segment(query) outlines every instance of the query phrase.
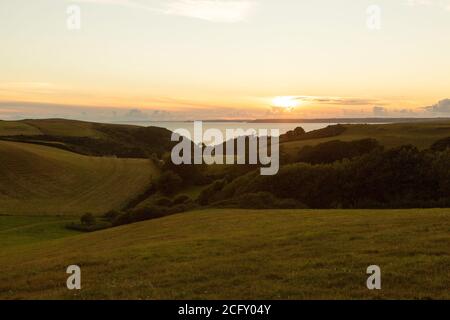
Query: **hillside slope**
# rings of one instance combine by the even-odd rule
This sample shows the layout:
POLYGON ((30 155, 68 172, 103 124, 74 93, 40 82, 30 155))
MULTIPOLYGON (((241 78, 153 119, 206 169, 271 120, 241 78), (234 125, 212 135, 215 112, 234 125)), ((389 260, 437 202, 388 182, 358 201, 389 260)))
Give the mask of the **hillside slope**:
POLYGON ((345 131, 338 135, 325 138, 290 141, 281 143, 281 150, 289 154, 296 153, 303 147, 309 145, 315 145, 326 142, 335 140, 348 141, 364 139, 370 138, 379 141, 381 145, 387 148, 397 147, 403 145, 410 144, 422 149, 428 148, 434 143, 439 140, 450 136, 450 121, 428 121, 430 122, 418 123, 379 124, 352 124, 344 125, 345 131))
MULTIPOLYGON (((0 299, 54 298, 97 299, 143 299, 299 299, 341 299, 404 298, 408 299, 449 298, 450 274, 447 269, 450 264, 450 216, 447 210, 423 210, 209 210, 192 212, 92 233, 72 236, 64 234, 61 239, 54 240, 54 230, 46 241, 28 228, 27 236, 40 237, 33 243, 28 239, 17 240, 20 244, 7 246, 0 251, 0 299), (82 270, 82 291, 73 292, 66 289, 66 266, 78 264, 82 270), (379 265, 382 271, 382 290, 369 291, 366 287, 367 267, 374 264, 379 265)), ((12 228, 6 228, 10 238, 12 228)))
POLYGON ((38 120, 0 121, 0 140, 31 143, 43 145, 48 145, 62 149, 86 155, 99 156, 115 156, 123 158, 148 158, 154 154, 161 156, 171 150, 174 144, 171 140, 171 132, 163 128, 88 122, 63 119, 40 119, 38 120))
POLYGON ((157 175, 158 171, 151 161, 142 159, 124 159, 84 156, 50 147, 14 142, 0 141, 0 214, 55 215, 80 215, 87 212, 98 214, 103 213, 111 209, 118 209, 145 190, 153 177, 157 175))

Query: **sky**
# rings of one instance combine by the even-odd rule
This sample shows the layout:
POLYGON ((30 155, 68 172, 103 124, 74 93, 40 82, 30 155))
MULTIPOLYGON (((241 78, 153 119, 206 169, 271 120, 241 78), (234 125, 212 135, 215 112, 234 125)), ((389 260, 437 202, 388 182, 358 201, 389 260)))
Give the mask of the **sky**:
POLYGON ((365 117, 427 117, 450 116, 450 0, 216 0, 1 0, 0 8, 0 119, 63 117, 86 120, 122 121, 131 120, 195 120, 218 119, 365 117))

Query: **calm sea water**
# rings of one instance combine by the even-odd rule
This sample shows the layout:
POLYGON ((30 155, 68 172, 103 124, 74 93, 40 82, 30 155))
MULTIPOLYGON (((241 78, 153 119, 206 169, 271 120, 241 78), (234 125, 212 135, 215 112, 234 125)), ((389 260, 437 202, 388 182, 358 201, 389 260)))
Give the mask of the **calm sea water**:
MULTIPOLYGON (((225 138, 227 129, 242 129, 244 130, 253 129, 257 131, 261 129, 278 129, 280 134, 283 134, 298 127, 302 127, 307 132, 319 129, 324 128, 335 123, 258 123, 236 122, 203 122, 203 132, 211 128, 219 129, 225 138)), ((194 122, 139 122, 119 122, 122 124, 126 124, 144 126, 151 126, 165 128, 171 131, 178 129, 187 129, 193 136, 194 126, 194 122)))

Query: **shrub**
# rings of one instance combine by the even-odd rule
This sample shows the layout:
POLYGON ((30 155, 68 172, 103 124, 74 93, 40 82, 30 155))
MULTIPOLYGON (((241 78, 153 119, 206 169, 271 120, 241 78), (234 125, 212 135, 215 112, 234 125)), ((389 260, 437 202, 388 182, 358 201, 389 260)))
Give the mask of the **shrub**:
POLYGON ((154 203, 156 206, 167 207, 171 207, 173 204, 172 200, 166 197, 160 197, 162 198, 157 198, 154 202, 154 203))
POLYGON ((180 176, 172 171, 165 171, 160 177, 158 181, 158 190, 164 194, 169 195, 176 193, 181 187, 183 183, 183 181, 180 176))
POLYGON ((293 131, 291 131, 284 135, 280 136, 280 141, 282 142, 286 141, 303 140, 316 139, 330 137, 337 136, 343 133, 346 129, 346 127, 340 124, 335 125, 331 125, 325 128, 320 129, 312 131, 305 133, 302 128, 298 128, 293 131))
POLYGON ((105 222, 107 221, 103 221, 92 225, 86 225, 78 223, 71 223, 66 226, 67 230, 68 229, 85 232, 92 232, 101 230, 109 228, 112 226, 111 223, 105 222))
POLYGON ((83 225, 90 226, 95 224, 96 223, 96 219, 94 215, 91 213, 85 213, 87 214, 82 215, 80 219, 81 224, 83 225))
POLYGON ((227 184, 227 180, 225 179, 220 179, 222 180, 217 180, 201 192, 198 198, 198 200, 199 204, 204 205, 214 202, 213 196, 217 193, 222 190, 225 185, 227 184))
POLYGON ((294 199, 299 202, 299 206, 305 205, 311 208, 406 208, 443 206, 450 201, 450 150, 443 152, 435 152, 431 150, 421 151, 412 146, 404 146, 384 151, 378 148, 367 154, 351 159, 333 163, 313 165, 305 163, 298 163, 282 166, 278 174, 274 176, 261 176, 257 170, 236 179, 220 188, 209 188, 206 195, 209 203, 240 206, 246 208, 264 208, 291 207, 295 203, 277 203, 272 196, 279 199, 294 199))
POLYGON ((130 212, 126 212, 118 216, 112 221, 112 225, 115 226, 123 225, 128 224, 133 222, 132 219, 130 212))
POLYGON ((112 211, 109 211, 103 215, 104 216, 102 217, 108 221, 112 221, 116 219, 116 218, 122 214, 124 213, 119 211, 114 210, 110 210, 112 211))
POLYGON ((448 137, 437 141, 431 146, 431 150, 436 151, 445 151, 446 149, 450 149, 450 137, 448 137))
POLYGON ((175 198, 173 201, 174 206, 175 205, 187 203, 192 201, 192 200, 189 196, 185 195, 180 195, 176 197, 175 198))
POLYGON ((149 206, 142 208, 135 209, 130 211, 130 214, 131 222, 135 222, 142 221, 163 217, 168 214, 168 209, 164 207, 152 205, 153 206, 149 206))
POLYGON ((364 140, 359 140, 347 142, 336 140, 323 143, 313 146, 306 146, 301 149, 296 160, 299 162, 304 162, 314 164, 320 164, 333 163, 333 162, 345 159, 351 159, 371 152, 381 148, 380 144, 375 139, 362 139, 364 140))

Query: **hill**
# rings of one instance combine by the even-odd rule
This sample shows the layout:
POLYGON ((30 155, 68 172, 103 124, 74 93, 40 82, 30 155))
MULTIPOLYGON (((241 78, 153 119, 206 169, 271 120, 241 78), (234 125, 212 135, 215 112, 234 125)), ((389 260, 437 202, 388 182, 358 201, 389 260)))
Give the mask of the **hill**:
POLYGON ((137 196, 143 193, 149 185, 152 178, 158 176, 158 171, 155 166, 150 160, 138 159, 125 159, 85 156, 62 150, 45 146, 14 142, 0 141, 0 214, 55 215, 79 215, 89 212, 100 214, 112 209, 119 209, 137 196))
POLYGON ((448 269, 450 262, 450 217, 446 209, 420 210, 208 210, 192 212, 82 235, 61 233, 61 239, 55 239, 55 221, 45 221, 36 216, 43 232, 36 232, 36 222, 24 221, 22 217, 0 217, 0 222, 9 226, 0 229, 0 240, 5 232, 10 240, 15 234, 16 243, 5 244, 0 252, 0 299, 54 298, 85 299, 201 299, 340 299, 344 298, 357 299, 449 299, 450 276, 448 269), (70 264, 78 264, 82 270, 82 291, 69 292, 65 287, 66 278, 65 269, 70 264), (366 287, 366 268, 374 263, 382 269, 382 291, 369 291, 366 287), (45 222, 52 227, 44 229, 45 222), (10 219, 22 219, 16 223, 10 219))
MULTIPOLYGON (((416 123, 374 124, 352 124, 338 125, 344 129, 341 133, 327 137, 321 138, 319 133, 327 130, 317 130, 315 133, 319 138, 312 138, 304 139, 300 136, 290 141, 283 141, 283 135, 281 138, 281 152, 288 154, 294 154, 304 146, 309 146, 335 140, 348 141, 358 140, 371 138, 380 142, 380 144, 387 148, 397 147, 403 145, 410 144, 422 149, 428 148, 434 143, 439 140, 450 136, 450 121, 426 121, 428 122, 416 123)), ((306 134, 311 136, 311 133, 306 134)))
MULTIPOLYGON (((109 156, 113 155, 126 158, 147 158, 154 154, 161 156, 170 152, 175 143, 170 141, 171 131, 162 128, 125 125, 96 123, 61 119, 43 119, 40 120, 0 121, 0 140, 17 141, 47 145, 87 155, 104 156, 109 156)), ((440 119, 434 121, 430 120, 420 122, 404 122, 385 124, 342 124, 292 137, 287 134, 281 136, 281 153, 293 156, 303 147, 322 143, 334 140, 348 141, 365 139, 369 138, 378 140, 384 146, 389 148, 407 144, 411 144, 421 149, 429 148, 436 141, 450 136, 450 121, 440 119)))
POLYGON ((174 144, 171 140, 171 132, 166 129, 154 127, 146 127, 126 125, 107 124, 61 119, 42 119, 38 120, 0 121, 0 140, 23 142, 50 146, 86 155, 99 156, 115 156, 123 158, 147 158, 155 154, 159 156, 170 152, 174 144))

